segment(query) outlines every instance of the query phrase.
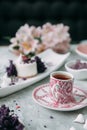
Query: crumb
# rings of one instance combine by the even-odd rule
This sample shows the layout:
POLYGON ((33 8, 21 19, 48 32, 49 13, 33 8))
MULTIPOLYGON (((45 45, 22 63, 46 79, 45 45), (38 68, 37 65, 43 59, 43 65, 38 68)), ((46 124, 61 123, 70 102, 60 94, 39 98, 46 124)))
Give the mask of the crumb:
POLYGON ((14 112, 14 110, 9 110, 12 112, 14 112))
POLYGON ((16 102, 16 100, 13 100, 13 102, 16 102))
POLYGON ((52 119, 55 117, 51 116, 49 117, 52 119))
POLYGON ((28 78, 23 78, 21 79, 26 80, 28 78))
POLYGON ((46 124, 45 126, 44 124, 44 128, 47 128, 46 124))
POLYGON ((8 85, 12 86, 10 85, 15 85, 15 83, 13 82, 8 85))
POLYGON ((15 104, 18 105, 18 103, 15 104))
POLYGON ((21 107, 17 105, 16 108, 17 109, 19 109, 21 107))

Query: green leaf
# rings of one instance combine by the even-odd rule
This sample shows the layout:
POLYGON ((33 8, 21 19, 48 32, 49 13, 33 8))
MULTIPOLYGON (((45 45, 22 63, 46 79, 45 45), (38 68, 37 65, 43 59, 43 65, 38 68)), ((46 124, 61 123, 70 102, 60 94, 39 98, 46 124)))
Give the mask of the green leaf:
POLYGON ((42 43, 42 41, 41 37, 35 37, 35 39, 36 39, 40 42, 38 43, 42 43))
POLYGON ((26 55, 26 56, 30 58, 34 56, 35 56, 35 52, 31 52, 26 55))
POLYGON ((4 37, 2 38, 9 41, 11 39, 12 38, 8 36, 4 37))
POLYGON ((57 90, 59 87, 58 83, 56 86, 57 90))
POLYGON ((19 50, 20 47, 17 45, 12 47, 14 48, 12 49, 19 50))

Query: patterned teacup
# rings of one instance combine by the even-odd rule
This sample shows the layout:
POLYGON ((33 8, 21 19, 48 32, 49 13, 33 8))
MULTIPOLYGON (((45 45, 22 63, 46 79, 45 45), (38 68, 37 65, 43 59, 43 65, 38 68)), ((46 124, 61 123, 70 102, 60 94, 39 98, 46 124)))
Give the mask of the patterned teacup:
POLYGON ((74 80, 73 75, 67 72, 63 71, 54 71, 56 72, 52 72, 50 75, 50 83, 49 87, 50 95, 51 99, 55 102, 63 104, 73 102, 76 100, 74 99, 72 91, 73 91, 73 84, 74 80))

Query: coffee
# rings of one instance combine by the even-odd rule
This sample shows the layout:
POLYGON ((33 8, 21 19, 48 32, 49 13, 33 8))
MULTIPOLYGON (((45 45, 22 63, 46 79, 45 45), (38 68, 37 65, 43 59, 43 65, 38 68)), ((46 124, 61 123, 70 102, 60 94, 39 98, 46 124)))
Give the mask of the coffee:
POLYGON ((70 76, 62 74, 54 74, 53 77, 57 79, 66 80, 70 80, 72 78, 70 76))

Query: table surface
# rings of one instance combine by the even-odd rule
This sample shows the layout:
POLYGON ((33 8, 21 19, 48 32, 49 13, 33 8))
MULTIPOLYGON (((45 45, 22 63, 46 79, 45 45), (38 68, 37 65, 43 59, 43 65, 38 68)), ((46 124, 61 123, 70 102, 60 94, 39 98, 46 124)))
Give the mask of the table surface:
MULTIPOLYGON (((49 75, 48 77, 20 91, 3 98, 0 99, 0 107, 3 104, 5 104, 15 111, 23 122, 26 130, 69 130, 71 126, 73 126, 77 129, 75 130, 84 130, 82 124, 74 123, 73 121, 79 113, 80 113, 84 114, 85 120, 87 117, 87 107, 86 107, 82 109, 70 112, 64 112, 56 111, 44 108, 35 103, 32 98, 32 92, 34 89, 36 87, 42 84, 47 83, 48 83, 49 79, 49 75), (16 107, 19 106, 20 106, 20 108, 16 107)), ((8 59, 15 59, 16 57, 10 51, 9 53, 8 47, 4 46, 6 47, 0 47, 0 60, 2 60, 2 64, 5 64, 8 59)), ((80 57, 75 53, 75 49, 76 45, 72 45, 71 49, 71 53, 69 57, 66 61, 66 62, 73 59, 81 59, 81 57, 80 57)), ((74 84, 78 86, 78 87, 83 89, 87 91, 87 82, 86 80, 84 81, 75 80, 74 84)), ((64 65, 58 70, 65 70, 64 65)))

